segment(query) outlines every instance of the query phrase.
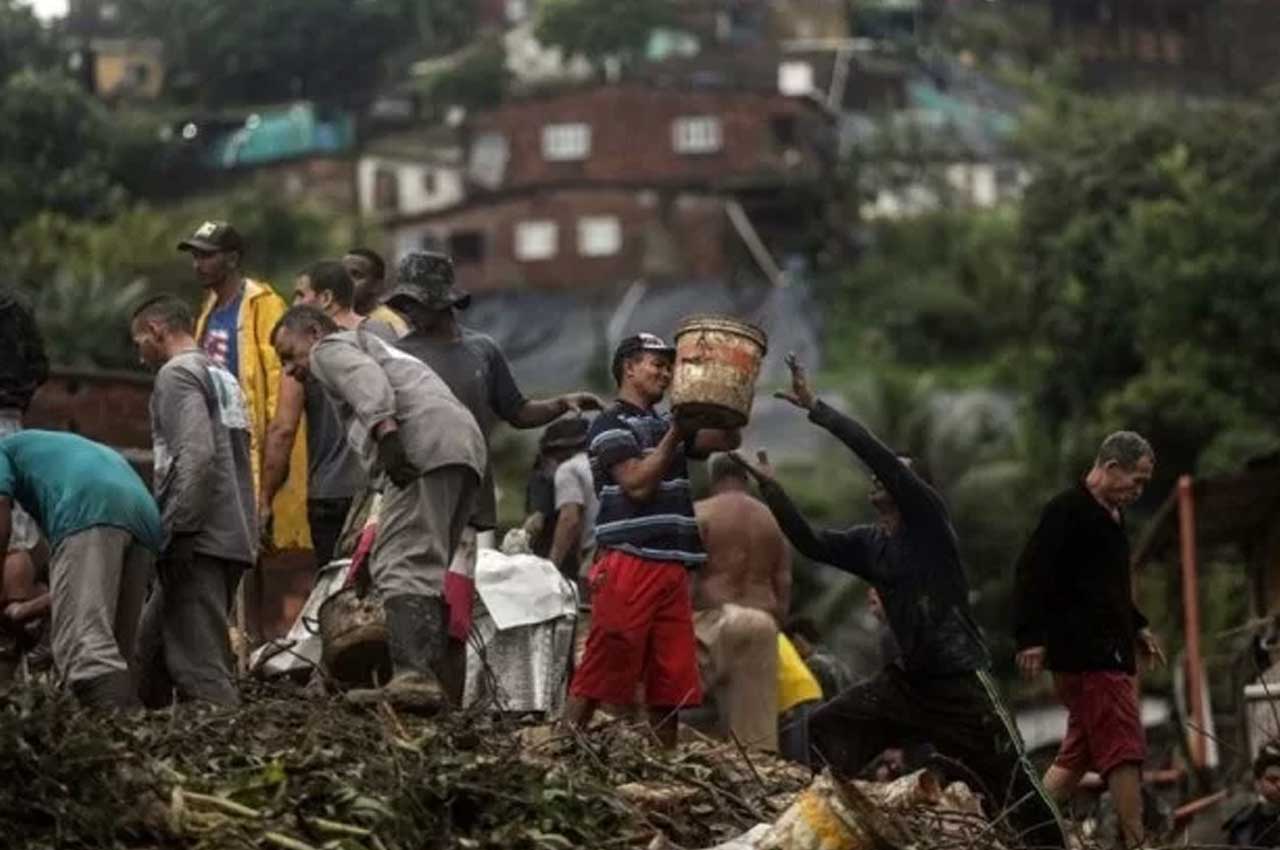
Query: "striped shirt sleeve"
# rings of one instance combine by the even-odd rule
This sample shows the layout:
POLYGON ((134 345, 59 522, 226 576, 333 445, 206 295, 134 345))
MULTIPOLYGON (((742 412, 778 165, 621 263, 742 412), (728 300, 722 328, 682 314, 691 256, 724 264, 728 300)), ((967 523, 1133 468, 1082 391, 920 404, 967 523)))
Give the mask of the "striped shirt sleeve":
POLYGON ((601 470, 610 470, 619 463, 643 456, 643 451, 632 429, 628 427, 616 416, 606 415, 598 417, 594 425, 589 446, 589 453, 601 470))

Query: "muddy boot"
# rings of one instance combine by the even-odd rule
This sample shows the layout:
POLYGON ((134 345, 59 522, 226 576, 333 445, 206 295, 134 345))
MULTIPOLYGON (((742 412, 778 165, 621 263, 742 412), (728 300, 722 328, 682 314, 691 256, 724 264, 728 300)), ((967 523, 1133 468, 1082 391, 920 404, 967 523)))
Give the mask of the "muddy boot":
POLYGON ((385 700, 396 708, 428 714, 434 714, 446 709, 448 702, 435 670, 443 660, 446 641, 445 604, 439 596, 403 595, 384 599, 389 651, 393 674, 391 681, 381 688, 352 690, 346 694, 347 701, 356 704, 370 704, 385 700))
POLYGON ((75 681, 70 684, 71 691, 80 703, 87 708, 128 711, 140 710, 141 706, 137 693, 133 675, 130 671, 122 670, 105 674, 89 679, 75 681))

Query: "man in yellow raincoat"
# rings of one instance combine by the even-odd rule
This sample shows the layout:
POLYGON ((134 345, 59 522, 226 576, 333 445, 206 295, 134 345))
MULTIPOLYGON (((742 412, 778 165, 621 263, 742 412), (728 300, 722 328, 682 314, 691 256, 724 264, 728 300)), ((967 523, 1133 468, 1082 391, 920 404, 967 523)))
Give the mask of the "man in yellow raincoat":
MULTIPOLYGON (((255 493, 261 493, 266 431, 280 405, 300 404, 302 389, 295 381, 282 381, 281 363, 269 340, 271 330, 287 308, 285 301, 266 284, 244 277, 241 267, 244 245, 240 234, 226 221, 206 221, 178 245, 178 250, 190 253, 195 274, 206 292, 196 326, 196 340, 211 359, 237 377, 245 393, 251 433, 251 451, 255 493)), ((306 516, 307 461, 305 423, 298 430, 288 458, 289 476, 270 506, 271 544, 280 549, 309 549, 311 545, 306 516)))

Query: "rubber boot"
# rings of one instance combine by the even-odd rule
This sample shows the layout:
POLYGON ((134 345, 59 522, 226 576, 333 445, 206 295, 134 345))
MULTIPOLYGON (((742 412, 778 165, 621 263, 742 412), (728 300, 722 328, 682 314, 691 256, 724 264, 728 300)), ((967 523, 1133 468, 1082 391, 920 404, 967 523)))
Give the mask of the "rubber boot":
POLYGON ((87 708, 125 711, 139 710, 141 707, 132 673, 127 670, 118 670, 89 679, 73 681, 70 685, 72 692, 79 702, 87 708))
POLYGON ((402 595, 383 600, 388 636, 388 649, 392 664, 393 678, 382 688, 349 691, 346 696, 349 703, 364 704, 386 700, 394 707, 422 713, 434 714, 446 709, 448 701, 435 671, 444 658, 446 639, 446 608, 442 598, 422 595, 402 595))

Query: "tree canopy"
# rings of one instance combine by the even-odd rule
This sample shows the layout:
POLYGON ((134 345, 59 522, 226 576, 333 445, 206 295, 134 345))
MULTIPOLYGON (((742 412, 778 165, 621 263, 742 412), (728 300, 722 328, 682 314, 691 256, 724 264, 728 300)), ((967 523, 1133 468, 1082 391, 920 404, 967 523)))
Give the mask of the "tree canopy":
POLYGON ((539 8, 535 34, 541 43, 559 48, 568 56, 581 56, 598 68, 603 68, 606 59, 614 58, 624 66, 631 64, 643 54, 653 30, 674 24, 677 19, 673 0, 546 0, 539 8))
POLYGON ((399 0, 277 0, 267 3, 250 0, 221 0, 215 4, 198 0, 122 0, 118 19, 131 34, 158 38, 164 43, 167 68, 166 86, 171 96, 184 102, 213 106, 298 99, 345 103, 368 96, 384 78, 389 63, 405 46, 418 45, 420 36, 440 41, 458 24, 459 12, 444 9, 451 4, 399 0))

